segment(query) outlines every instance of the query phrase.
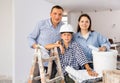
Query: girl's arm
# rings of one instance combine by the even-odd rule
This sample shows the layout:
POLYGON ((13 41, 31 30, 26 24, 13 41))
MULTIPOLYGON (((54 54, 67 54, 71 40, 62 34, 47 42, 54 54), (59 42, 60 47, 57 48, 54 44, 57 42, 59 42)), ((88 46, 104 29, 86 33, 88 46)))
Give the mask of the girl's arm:
POLYGON ((89 64, 86 64, 84 65, 87 71, 90 76, 98 76, 98 73, 97 73, 90 68, 89 64))

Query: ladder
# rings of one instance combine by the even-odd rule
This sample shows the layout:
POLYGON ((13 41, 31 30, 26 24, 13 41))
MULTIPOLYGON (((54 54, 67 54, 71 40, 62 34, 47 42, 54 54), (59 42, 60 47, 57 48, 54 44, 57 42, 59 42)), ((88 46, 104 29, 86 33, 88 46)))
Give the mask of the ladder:
POLYGON ((33 62, 32 67, 30 71, 30 76, 28 80, 28 83, 53 83, 60 80, 60 83, 65 83, 64 80, 64 78, 61 67, 59 56, 57 49, 57 47, 54 48, 50 50, 50 57, 46 59, 44 59, 42 58, 42 54, 41 49, 39 44, 38 46, 35 50, 33 62), (52 70, 52 66, 53 60, 54 60, 57 66, 57 70, 58 74, 57 76, 51 79, 50 78, 52 70), (47 73, 44 69, 43 62, 48 62, 48 68, 47 73), (38 66, 37 70, 38 70, 40 74, 39 75, 37 74, 38 75, 35 74, 36 66, 38 66), (35 80, 40 80, 41 78, 41 82, 39 81, 40 82, 35 82, 35 80))

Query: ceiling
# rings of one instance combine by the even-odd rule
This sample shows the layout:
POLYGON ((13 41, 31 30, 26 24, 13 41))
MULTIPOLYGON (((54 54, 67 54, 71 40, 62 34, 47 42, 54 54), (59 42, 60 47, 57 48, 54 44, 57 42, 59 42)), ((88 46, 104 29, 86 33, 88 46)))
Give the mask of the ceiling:
POLYGON ((62 6, 65 10, 67 12, 71 12, 86 11, 96 11, 111 10, 120 10, 120 0, 45 0, 51 3, 56 4, 62 6))

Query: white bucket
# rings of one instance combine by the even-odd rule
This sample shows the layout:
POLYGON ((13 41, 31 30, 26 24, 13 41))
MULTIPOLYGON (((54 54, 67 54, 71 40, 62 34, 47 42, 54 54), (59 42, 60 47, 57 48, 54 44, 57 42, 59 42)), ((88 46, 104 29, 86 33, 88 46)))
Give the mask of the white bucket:
POLYGON ((102 75, 103 70, 111 70, 116 69, 117 65, 117 54, 118 54, 117 50, 109 50, 111 51, 103 52, 92 51, 93 57, 93 61, 94 69, 98 74, 102 75))

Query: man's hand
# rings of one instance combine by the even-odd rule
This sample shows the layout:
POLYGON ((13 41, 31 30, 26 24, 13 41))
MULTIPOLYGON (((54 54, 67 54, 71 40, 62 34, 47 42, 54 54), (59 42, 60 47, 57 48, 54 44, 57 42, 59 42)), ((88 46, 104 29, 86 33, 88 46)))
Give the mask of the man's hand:
POLYGON ((32 47, 35 49, 37 48, 37 44, 35 42, 35 45, 34 43, 32 47))

